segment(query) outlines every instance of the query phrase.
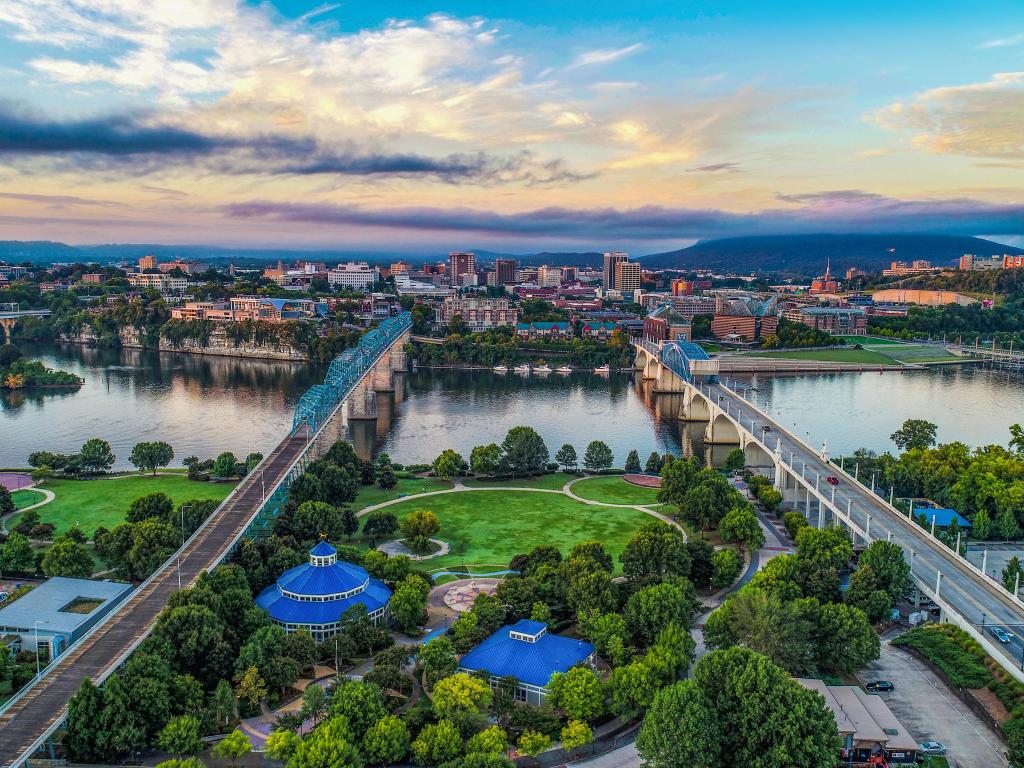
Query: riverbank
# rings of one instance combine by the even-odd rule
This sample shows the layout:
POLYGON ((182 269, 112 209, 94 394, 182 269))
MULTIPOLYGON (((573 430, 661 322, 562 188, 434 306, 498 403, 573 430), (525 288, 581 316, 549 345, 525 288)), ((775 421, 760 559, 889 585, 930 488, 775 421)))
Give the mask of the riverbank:
MULTIPOLYGON (((157 346, 145 343, 136 328, 121 328, 119 332, 120 345, 123 349, 181 353, 196 355, 294 362, 308 362, 312 359, 309 355, 293 346, 277 342, 257 344, 246 342, 235 343, 227 334, 224 329, 216 329, 210 333, 207 344, 202 344, 196 339, 184 339, 173 342, 160 336, 157 346)), ((94 347, 102 346, 100 338, 88 331, 78 334, 61 336, 57 342, 94 347)))

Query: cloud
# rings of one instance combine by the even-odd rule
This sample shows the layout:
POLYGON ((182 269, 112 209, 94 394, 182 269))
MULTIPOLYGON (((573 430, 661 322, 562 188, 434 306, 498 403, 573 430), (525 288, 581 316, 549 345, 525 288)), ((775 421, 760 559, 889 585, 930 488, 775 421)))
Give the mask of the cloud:
POLYGON ((223 211, 229 218, 332 227, 458 233, 524 238, 548 237, 589 242, 604 240, 637 241, 716 237, 733 235, 838 232, 980 234, 1016 234, 1024 230, 1024 205, 1001 206, 967 199, 905 201, 855 190, 845 190, 779 197, 782 202, 793 203, 796 207, 768 209, 750 214, 713 209, 648 206, 623 210, 612 208, 571 209, 562 207, 548 207, 517 213, 500 213, 471 208, 406 207, 386 209, 324 203, 289 203, 258 200, 224 206, 223 211))
POLYGON ((597 49, 578 54, 568 68, 577 68, 586 66, 601 65, 617 61, 643 49, 643 43, 636 43, 625 47, 616 49, 597 49))
POLYGON ((990 49, 1014 46, 1024 44, 1024 33, 1021 33, 1007 37, 989 40, 979 45, 978 48, 983 49, 990 49))
POLYGON ((741 170, 739 164, 735 162, 720 162, 705 165, 687 168, 687 172, 702 172, 706 173, 727 172, 737 172, 741 170))
POLYGON ((51 195, 20 193, 12 193, 0 192, 0 199, 31 203, 44 204, 53 209, 60 209, 76 207, 111 207, 118 208, 125 207, 122 203, 106 200, 84 198, 76 196, 64 195, 51 195))
POLYGON ((869 119, 884 129, 909 134, 912 148, 932 153, 1008 159, 1024 157, 1024 72, 995 73, 988 81, 964 85, 935 88, 915 95, 909 102, 898 101, 870 115, 869 119))

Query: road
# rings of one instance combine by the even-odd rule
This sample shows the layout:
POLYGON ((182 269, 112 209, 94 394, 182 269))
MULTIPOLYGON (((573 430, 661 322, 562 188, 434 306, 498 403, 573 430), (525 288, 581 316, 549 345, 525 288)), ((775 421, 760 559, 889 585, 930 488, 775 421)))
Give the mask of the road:
MULTIPOLYGON (((835 489, 834 504, 841 510, 851 509, 850 517, 862 530, 867 528, 867 517, 871 516, 870 531, 872 539, 886 539, 891 532, 893 542, 901 546, 912 568, 913 575, 931 590, 935 588, 937 572, 942 571, 940 597, 965 619, 978 627, 997 624, 1007 627, 1014 633, 1013 642, 1006 645, 993 643, 1003 655, 1006 665, 1024 667, 1024 644, 1018 635, 1024 634, 1024 608, 1010 604, 1010 595, 998 596, 1002 587, 994 584, 986 585, 970 570, 942 552, 943 545, 929 540, 916 524, 893 512, 868 488, 844 478, 835 489)), ((769 427, 766 449, 773 453, 779 439, 783 460, 799 473, 803 470, 810 481, 819 483, 823 495, 830 495, 832 490, 824 478, 838 473, 835 468, 773 421, 769 421, 744 400, 720 384, 703 384, 702 391, 714 401, 720 397, 722 406, 728 405, 728 414, 758 438, 764 425, 769 427)))
POLYGON ((914 657, 885 641, 882 645, 880 659, 857 676, 863 682, 880 679, 888 680, 894 683, 895 691, 880 695, 903 725, 919 743, 928 740, 940 741, 947 746, 950 765, 962 768, 993 768, 1007 765, 1004 755, 1005 748, 999 738, 957 698, 953 692, 940 678, 914 657))
MULTIPOLYGON (((172 561, 163 566, 145 586, 137 590, 115 610, 115 619, 108 621, 59 658, 49 673, 0 716, 0 757, 5 765, 19 765, 36 742, 65 716, 68 699, 75 693, 86 678, 95 680, 121 657, 122 653, 147 634, 154 620, 178 587, 178 562, 172 561)), ((305 430, 285 438, 259 468, 244 479, 233 494, 202 527, 180 559, 180 579, 183 586, 191 583, 204 571, 216 566, 230 542, 247 527, 263 500, 262 479, 268 490, 275 488, 308 443, 305 430)))

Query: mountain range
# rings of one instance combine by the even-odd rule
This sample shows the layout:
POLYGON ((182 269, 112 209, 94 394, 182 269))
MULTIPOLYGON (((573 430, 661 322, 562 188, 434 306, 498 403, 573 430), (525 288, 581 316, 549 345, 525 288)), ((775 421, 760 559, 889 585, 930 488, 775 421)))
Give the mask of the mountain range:
MULTIPOLYGON (((976 237, 896 234, 890 235, 820 234, 734 237, 702 241, 678 250, 635 257, 647 268, 688 270, 702 268, 745 273, 757 271, 798 275, 821 274, 829 262, 834 274, 840 274, 850 266, 870 271, 887 267, 891 261, 929 260, 935 266, 952 266, 963 253, 971 253, 981 256, 1024 253, 1023 249, 976 237)), ((381 264, 401 260, 416 263, 445 259, 444 253, 429 257, 397 253, 357 251, 235 248, 146 244, 115 244, 74 246, 51 241, 0 241, 0 260, 10 263, 92 262, 107 263, 136 260, 141 256, 149 254, 169 260, 175 257, 197 259, 216 264, 256 265, 281 260, 287 263, 300 259, 333 262, 357 259, 381 264)), ((475 251, 479 263, 487 264, 497 258, 514 258, 523 266, 554 265, 601 266, 602 254, 598 252, 548 252, 509 254, 480 249, 475 251)))

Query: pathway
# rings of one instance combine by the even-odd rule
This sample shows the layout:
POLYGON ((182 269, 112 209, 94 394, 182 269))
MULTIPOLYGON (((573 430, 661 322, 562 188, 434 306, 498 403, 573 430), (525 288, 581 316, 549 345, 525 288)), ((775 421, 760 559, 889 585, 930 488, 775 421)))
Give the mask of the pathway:
POLYGON ((36 509, 52 502, 56 497, 52 491, 41 487, 37 487, 33 486, 23 486, 17 490, 27 490, 37 492, 43 494, 44 498, 43 500, 28 506, 18 509, 13 512, 0 517, 0 530, 6 531, 6 521, 15 515, 19 515, 27 511, 36 509))

